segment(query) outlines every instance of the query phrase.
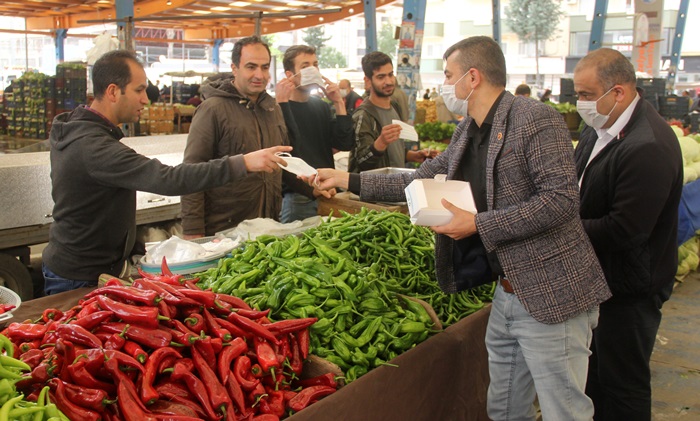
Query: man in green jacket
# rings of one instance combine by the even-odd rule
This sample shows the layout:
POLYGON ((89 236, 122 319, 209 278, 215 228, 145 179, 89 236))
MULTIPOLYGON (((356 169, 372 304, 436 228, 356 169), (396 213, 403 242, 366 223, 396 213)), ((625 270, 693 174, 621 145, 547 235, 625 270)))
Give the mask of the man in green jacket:
MULTIPOLYGON (((205 162, 225 155, 251 152, 266 148, 289 144, 285 122, 280 108, 266 90, 270 77, 270 48, 258 37, 252 36, 239 40, 234 46, 232 56, 232 78, 221 79, 201 87, 204 100, 194 114, 184 154, 184 162, 189 163, 205 162)), ((244 178, 211 190, 182 197, 182 224, 186 238, 196 238, 232 228, 244 220, 260 217, 279 219, 282 200, 282 175, 278 172, 251 174, 244 178)))

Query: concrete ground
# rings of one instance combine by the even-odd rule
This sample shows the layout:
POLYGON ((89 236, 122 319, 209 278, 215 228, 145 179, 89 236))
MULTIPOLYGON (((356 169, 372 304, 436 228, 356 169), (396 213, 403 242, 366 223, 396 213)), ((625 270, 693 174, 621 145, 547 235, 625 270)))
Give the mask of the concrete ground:
POLYGON ((695 272, 676 285, 672 296, 662 309, 663 316, 654 351, 651 358, 652 382, 652 419, 656 421, 678 420, 689 421, 700 421, 700 273, 695 272))

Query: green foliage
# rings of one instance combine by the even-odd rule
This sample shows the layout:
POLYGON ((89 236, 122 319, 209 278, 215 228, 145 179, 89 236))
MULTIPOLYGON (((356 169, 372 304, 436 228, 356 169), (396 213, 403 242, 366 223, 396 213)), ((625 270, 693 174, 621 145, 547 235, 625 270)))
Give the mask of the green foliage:
POLYGON ((547 100, 546 104, 552 107, 560 113, 564 114, 572 112, 577 112, 577 107, 574 105, 570 103, 560 103, 558 104, 547 100))
POLYGON ((560 19, 564 18, 564 14, 560 7, 559 1, 553 0, 511 0, 510 5, 505 7, 505 22, 520 39, 525 42, 536 42, 553 39, 557 32, 557 25, 560 19))
POLYGON ((347 66, 347 61, 345 56, 339 51, 332 47, 324 47, 321 51, 321 53, 316 55, 319 61, 319 68, 335 68, 337 67, 342 68, 347 66))
POLYGON ((451 139, 451 138, 456 127, 456 125, 452 123, 432 122, 426 122, 428 123, 418 124, 415 127, 421 141, 428 140, 438 141, 440 140, 451 139))
POLYGON ((317 55, 320 56, 325 44, 325 42, 331 39, 331 36, 325 37, 325 30, 324 26, 316 26, 314 27, 310 27, 303 31, 304 35, 302 39, 306 45, 314 47, 317 51, 317 55))
POLYGON ((265 35, 261 36, 262 40, 269 46, 271 55, 272 57, 276 57, 279 66, 281 67, 283 57, 283 53, 275 46, 277 42, 277 37, 274 33, 270 35, 265 35))
POLYGON ((390 56, 394 60, 396 53, 398 44, 398 40, 394 38, 395 26, 388 23, 385 23, 381 28, 378 35, 378 50, 390 56))

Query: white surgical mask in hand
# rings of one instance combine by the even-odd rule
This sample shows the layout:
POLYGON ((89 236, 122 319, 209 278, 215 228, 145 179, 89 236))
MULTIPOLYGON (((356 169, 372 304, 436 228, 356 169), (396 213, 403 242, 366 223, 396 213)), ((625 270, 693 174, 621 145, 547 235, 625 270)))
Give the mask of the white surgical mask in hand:
MULTIPOLYGON (((276 155, 283 158, 287 164, 287 166, 283 166, 282 164, 277 163, 282 169, 292 173, 298 176, 310 177, 318 174, 317 170, 312 167, 301 158, 291 156, 289 153, 283 152, 277 152, 276 155)), ((317 178, 315 181, 318 182, 317 178)))
POLYGON ((322 88, 325 88, 325 83, 319 70, 315 66, 311 66, 302 69, 297 75, 301 74, 300 86, 306 86, 310 85, 315 84, 322 88))
POLYGON ((610 115, 617 105, 616 101, 610 112, 606 115, 600 114, 597 110, 597 102, 613 90, 613 87, 595 101, 588 101, 578 100, 576 106, 579 114, 587 125, 596 129, 601 129, 609 119, 610 115))

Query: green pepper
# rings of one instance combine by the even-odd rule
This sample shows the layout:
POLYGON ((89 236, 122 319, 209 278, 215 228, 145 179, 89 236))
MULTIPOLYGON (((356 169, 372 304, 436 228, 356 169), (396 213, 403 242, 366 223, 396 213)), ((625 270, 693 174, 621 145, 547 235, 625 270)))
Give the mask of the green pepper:
POLYGON ((337 355, 345 361, 345 362, 350 363, 352 360, 352 355, 350 350, 343 340, 338 337, 334 337, 331 341, 332 346, 337 355))

